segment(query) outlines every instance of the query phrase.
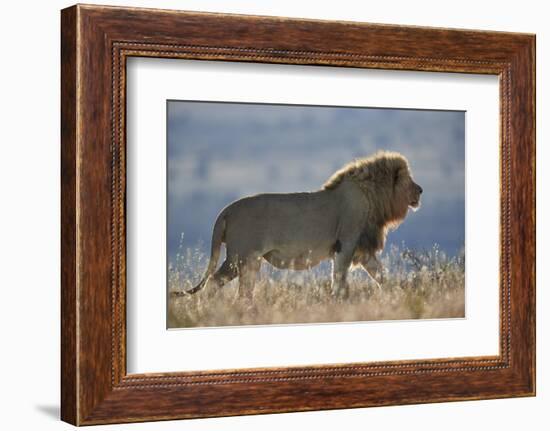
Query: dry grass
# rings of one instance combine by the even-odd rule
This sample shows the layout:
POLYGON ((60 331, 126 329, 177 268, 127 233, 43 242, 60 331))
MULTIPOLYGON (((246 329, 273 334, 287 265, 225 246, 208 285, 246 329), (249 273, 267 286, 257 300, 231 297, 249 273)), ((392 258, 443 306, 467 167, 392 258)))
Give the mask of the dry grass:
POLYGON ((326 266, 308 271, 279 271, 263 263, 261 274, 255 286, 252 305, 235 299, 237 279, 220 289, 209 286, 194 295, 176 296, 169 293, 188 289, 198 282, 207 263, 207 256, 189 249, 182 251, 169 266, 168 328, 304 323, 337 322, 464 317, 465 303, 464 276, 464 252, 455 257, 448 257, 435 246, 431 250, 417 251, 392 247, 382 260, 388 270, 380 291, 363 271, 357 270, 349 273, 349 297, 345 300, 337 300, 330 295, 330 275, 326 266))

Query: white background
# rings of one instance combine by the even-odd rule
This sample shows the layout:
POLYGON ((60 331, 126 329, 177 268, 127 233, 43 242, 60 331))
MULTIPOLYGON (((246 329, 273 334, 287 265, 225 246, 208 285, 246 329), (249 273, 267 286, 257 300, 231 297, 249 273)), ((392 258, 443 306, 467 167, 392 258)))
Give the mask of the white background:
POLYGON ((499 226, 495 222, 499 216, 499 127, 498 80, 497 76, 396 71, 385 71, 320 67, 246 64, 141 58, 131 59, 128 65, 128 141, 127 146, 128 178, 128 263, 128 373, 340 363, 470 356, 498 355, 499 299, 499 226), (459 110, 466 111, 466 319, 451 319, 312 325, 278 325, 232 328, 199 328, 166 331, 166 298, 164 291, 166 276, 166 99, 213 100, 306 104, 332 104, 338 106, 364 106, 459 110))
MULTIPOLYGON (((0 396, 2 403, 1 427, 7 429, 70 429, 58 420, 59 395, 59 115, 59 9, 71 3, 56 0, 47 2, 10 2, 3 5, 0 29, 3 50, 0 85, 2 116, 0 131, 0 181, 1 186, 0 229, 0 270, 2 340, 0 396)), ((499 430, 546 429, 549 422, 550 384, 548 338, 550 323, 548 316, 549 297, 543 288, 550 283, 550 271, 542 263, 549 260, 550 230, 542 221, 550 217, 550 195, 542 193, 550 184, 550 171, 541 167, 550 162, 550 151, 547 146, 549 127, 544 119, 550 117, 549 71, 550 33, 543 1, 463 1, 446 4, 436 1, 359 2, 352 0, 320 3, 303 0, 253 2, 230 0, 110 2, 106 0, 101 3, 241 13, 365 21, 387 23, 530 32, 537 32, 537 84, 538 190, 537 217, 539 221, 537 243, 539 267, 537 273, 538 397, 530 398, 288 414, 99 427, 113 429, 161 429, 214 430, 241 429, 245 430, 297 428, 325 430, 340 429, 359 429, 466 430, 488 427, 499 430)))

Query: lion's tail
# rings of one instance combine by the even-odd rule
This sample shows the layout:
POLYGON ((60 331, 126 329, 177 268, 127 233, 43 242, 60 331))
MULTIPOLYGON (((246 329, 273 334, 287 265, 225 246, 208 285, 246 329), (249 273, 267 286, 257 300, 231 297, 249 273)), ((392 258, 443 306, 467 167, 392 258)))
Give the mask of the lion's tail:
POLYGON ((187 294, 194 294, 203 288, 206 284, 209 278, 215 271, 219 259, 221 246, 224 241, 225 231, 226 228, 225 211, 222 211, 219 215, 215 223, 213 230, 211 244, 211 251, 209 263, 206 271, 201 281, 193 288, 184 292, 187 294))

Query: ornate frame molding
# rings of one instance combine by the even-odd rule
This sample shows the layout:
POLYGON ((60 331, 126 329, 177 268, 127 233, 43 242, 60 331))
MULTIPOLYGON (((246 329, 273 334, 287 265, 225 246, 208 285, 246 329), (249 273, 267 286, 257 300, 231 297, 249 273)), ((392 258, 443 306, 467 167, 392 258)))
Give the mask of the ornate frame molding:
POLYGON ((74 424, 89 424, 398 404, 533 395, 535 376, 535 324, 534 258, 535 250, 534 35, 288 19, 77 5, 62 12, 62 419, 74 424), (126 59, 132 56, 234 61, 491 74, 500 76, 501 134, 501 206, 500 355, 493 357, 442 358, 432 360, 344 364, 319 366, 127 375, 126 370, 126 266, 125 257, 126 141, 125 137, 126 59), (255 29, 268 29, 258 35, 255 29), (315 33, 316 42, 307 38, 315 33))

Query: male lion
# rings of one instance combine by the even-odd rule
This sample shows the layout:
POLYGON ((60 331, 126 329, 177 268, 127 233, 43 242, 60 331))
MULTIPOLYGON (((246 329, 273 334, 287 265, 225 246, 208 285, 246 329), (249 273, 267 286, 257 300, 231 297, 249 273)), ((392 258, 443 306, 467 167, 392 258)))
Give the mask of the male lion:
POLYGON ((218 216, 213 229, 210 260, 205 275, 198 285, 184 293, 194 294, 211 281, 220 287, 239 276, 238 296, 251 300, 254 283, 263 258, 276 268, 301 270, 311 268, 328 258, 333 259, 332 292, 334 296, 348 297, 346 278, 350 265, 361 265, 375 281, 382 273, 382 268, 375 254, 383 249, 388 229, 397 227, 406 216, 409 207, 415 209, 419 207, 422 188, 413 181, 406 157, 394 152, 379 152, 372 156, 353 161, 332 175, 320 191, 283 194, 260 194, 235 201, 222 210, 218 216), (226 259, 216 272, 222 242, 226 244, 226 259))

